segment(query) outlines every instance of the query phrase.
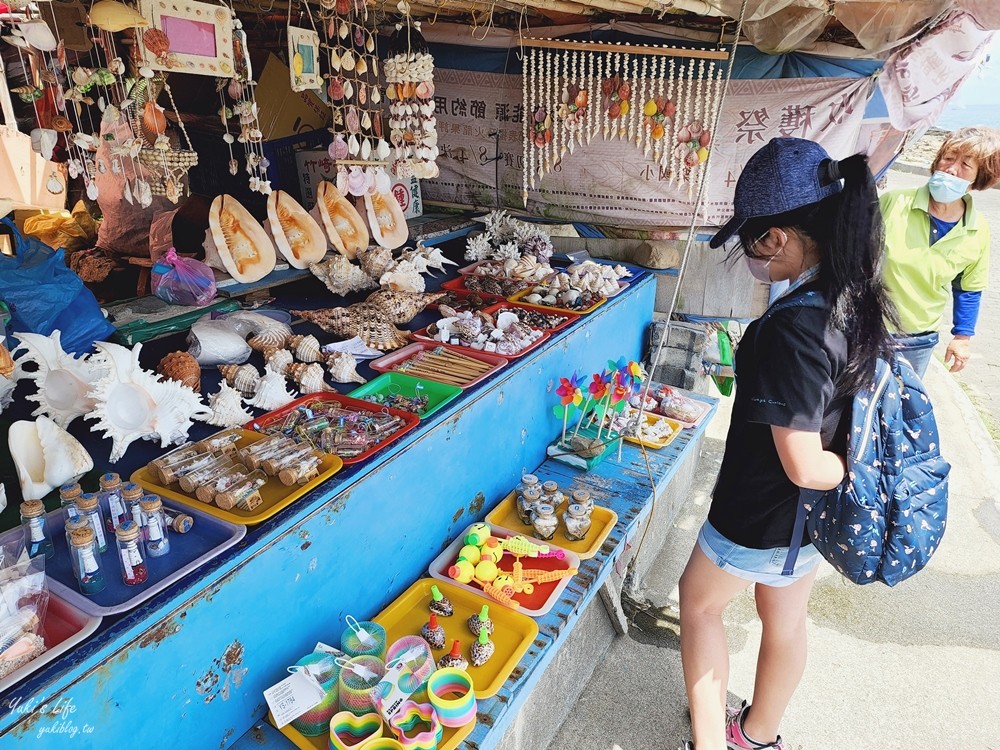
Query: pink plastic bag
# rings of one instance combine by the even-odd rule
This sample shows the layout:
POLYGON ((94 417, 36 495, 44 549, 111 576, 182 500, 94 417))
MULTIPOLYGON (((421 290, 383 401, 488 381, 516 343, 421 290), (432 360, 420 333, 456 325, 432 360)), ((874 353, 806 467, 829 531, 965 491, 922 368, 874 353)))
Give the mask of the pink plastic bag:
POLYGON ((216 294, 216 288, 213 271, 205 264, 194 259, 179 257, 172 246, 161 259, 153 266, 151 274, 151 287, 154 295, 171 304, 187 306, 204 306, 213 300, 216 294))

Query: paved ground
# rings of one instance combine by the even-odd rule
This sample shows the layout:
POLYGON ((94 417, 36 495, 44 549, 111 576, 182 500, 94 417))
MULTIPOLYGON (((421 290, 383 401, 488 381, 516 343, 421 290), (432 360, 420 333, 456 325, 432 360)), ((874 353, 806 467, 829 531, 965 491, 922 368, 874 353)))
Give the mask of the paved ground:
MULTIPOLYGON (((854 587, 826 566, 814 588, 809 614, 810 661, 805 678, 788 711, 782 731, 792 749, 827 750, 1000 750, 996 729, 1000 715, 1000 517, 1000 454, 968 397, 973 396, 992 420, 1000 418, 1000 390, 1000 350, 987 345, 1000 331, 1000 262, 993 270, 993 291, 987 295, 977 355, 959 381, 933 362, 926 381, 938 411, 944 453, 953 465, 948 533, 943 546, 924 572, 891 590, 881 585, 854 587)), ((631 632, 614 642, 549 750, 674 750, 689 734, 677 638, 676 583, 708 507, 709 495, 721 458, 729 418, 724 408, 710 427, 697 479, 653 572, 644 582, 643 601, 633 603, 631 632)), ((738 597, 725 613, 731 653, 730 700, 751 699, 754 664, 759 633, 750 592, 738 597)), ((990 191, 980 202, 1000 236, 1000 192, 990 191)), ((894 174, 890 184, 908 184, 911 176, 894 174)))

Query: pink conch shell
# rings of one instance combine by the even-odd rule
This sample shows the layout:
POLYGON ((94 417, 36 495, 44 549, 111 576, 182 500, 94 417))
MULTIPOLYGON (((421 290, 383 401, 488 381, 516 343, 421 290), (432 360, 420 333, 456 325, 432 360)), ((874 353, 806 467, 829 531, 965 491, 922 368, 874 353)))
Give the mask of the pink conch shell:
POLYGON ((367 178, 363 170, 359 166, 351 167, 347 180, 348 194, 355 196, 362 196, 367 192, 368 182, 367 178))

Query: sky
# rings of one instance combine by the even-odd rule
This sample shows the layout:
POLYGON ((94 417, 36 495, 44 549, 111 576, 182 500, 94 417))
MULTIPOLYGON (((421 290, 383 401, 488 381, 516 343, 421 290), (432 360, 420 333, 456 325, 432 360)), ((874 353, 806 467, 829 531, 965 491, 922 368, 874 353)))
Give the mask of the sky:
POLYGON ((989 61, 965 83, 956 96, 955 104, 959 105, 982 104, 994 104, 1000 109, 1000 64, 1000 33, 996 33, 991 43, 989 61))

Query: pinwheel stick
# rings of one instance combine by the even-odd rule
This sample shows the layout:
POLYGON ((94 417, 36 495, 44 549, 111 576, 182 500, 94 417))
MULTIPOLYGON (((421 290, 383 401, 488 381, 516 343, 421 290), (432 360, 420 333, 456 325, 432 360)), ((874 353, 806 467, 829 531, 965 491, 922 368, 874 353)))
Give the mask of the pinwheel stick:
MULTIPOLYGON (((572 436, 572 440, 576 438, 579 432, 581 426, 588 411, 590 403, 592 399, 592 394, 588 394, 586 401, 578 419, 576 427, 572 436)), ((564 436, 564 443, 565 441, 565 434, 564 436)))

